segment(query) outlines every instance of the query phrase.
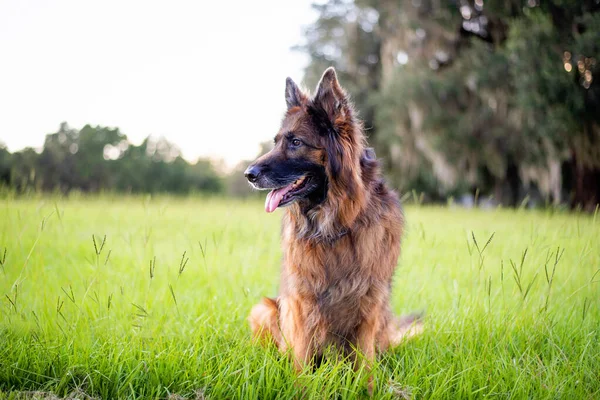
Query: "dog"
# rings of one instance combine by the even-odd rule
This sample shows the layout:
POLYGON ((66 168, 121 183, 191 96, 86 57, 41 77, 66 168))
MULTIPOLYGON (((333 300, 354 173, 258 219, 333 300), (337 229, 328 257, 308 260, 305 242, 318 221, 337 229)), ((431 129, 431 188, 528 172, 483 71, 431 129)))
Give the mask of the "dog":
MULTIPOLYGON (((274 342, 282 353, 290 353, 297 372, 321 357, 325 348, 332 344, 355 361, 355 366, 364 365, 369 369, 378 353, 398 344, 422 331, 422 322, 418 316, 398 318, 392 314, 389 303, 393 275, 397 265, 404 222, 398 195, 386 186, 373 150, 368 148, 362 126, 346 93, 339 83, 334 69, 330 67, 324 73, 313 96, 301 90, 289 77, 286 81, 285 97, 287 109, 272 150, 259 158, 246 169, 245 176, 255 189, 270 190, 266 197, 265 210, 269 213, 285 206, 282 224, 283 262, 279 295, 275 298, 265 298, 253 307, 248 318, 253 336, 265 343, 274 342)), ((372 382, 370 378, 368 391, 372 391, 372 382)))

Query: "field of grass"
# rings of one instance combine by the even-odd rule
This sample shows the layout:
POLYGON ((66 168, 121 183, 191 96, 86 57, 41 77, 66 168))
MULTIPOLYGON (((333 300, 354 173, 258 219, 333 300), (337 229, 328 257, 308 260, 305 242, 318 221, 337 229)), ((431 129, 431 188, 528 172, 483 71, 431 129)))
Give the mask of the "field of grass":
MULTIPOLYGON (((264 295, 276 294, 280 259, 279 234, 280 211, 268 216, 259 201, 191 198, 107 197, 92 199, 2 199, 0 207, 0 398, 38 397, 43 398, 240 398, 263 399, 294 398, 366 398, 366 374, 332 358, 317 369, 295 377, 290 362, 271 348, 265 349, 252 344, 245 318, 252 305, 264 295)), ((393 310, 399 314, 415 311, 426 312, 425 334, 380 357, 375 369, 375 398, 403 398, 600 399, 600 216, 506 209, 485 211, 409 206, 405 209, 407 228, 394 285, 393 310)))

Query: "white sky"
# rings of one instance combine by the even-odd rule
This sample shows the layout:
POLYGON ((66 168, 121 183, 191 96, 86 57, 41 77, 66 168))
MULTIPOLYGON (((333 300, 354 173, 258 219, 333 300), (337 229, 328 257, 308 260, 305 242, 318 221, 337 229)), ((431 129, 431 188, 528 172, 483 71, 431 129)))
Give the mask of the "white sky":
POLYGON ((120 128, 137 145, 149 134, 162 135, 180 147, 186 159, 193 160, 200 156, 224 159, 229 166, 256 155, 260 143, 275 136, 285 107, 284 95, 285 79, 288 75, 300 83, 308 59, 304 54, 290 50, 291 46, 302 43, 302 28, 317 17, 310 7, 311 0, 214 1, 53 0, 0 0, 0 139, 12 152, 27 146, 41 148, 46 133, 55 132, 63 120, 76 129, 87 123, 120 128))

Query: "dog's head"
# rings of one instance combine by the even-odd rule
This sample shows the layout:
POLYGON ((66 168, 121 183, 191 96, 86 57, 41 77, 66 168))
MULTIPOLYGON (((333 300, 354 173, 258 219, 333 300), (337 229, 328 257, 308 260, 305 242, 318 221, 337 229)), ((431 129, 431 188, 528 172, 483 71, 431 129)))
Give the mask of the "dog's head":
POLYGON ((273 149, 259 158, 246 169, 245 175, 254 188, 270 191, 266 199, 265 208, 267 212, 272 212, 278 207, 286 206, 297 202, 303 209, 310 209, 326 200, 330 191, 345 191, 346 196, 356 189, 356 181, 360 179, 360 157, 363 147, 363 138, 359 124, 355 121, 352 108, 344 91, 340 86, 334 68, 329 68, 324 73, 317 87, 316 94, 312 97, 300 90, 289 77, 286 81, 285 99, 287 104, 287 111, 279 131, 275 137, 273 149))

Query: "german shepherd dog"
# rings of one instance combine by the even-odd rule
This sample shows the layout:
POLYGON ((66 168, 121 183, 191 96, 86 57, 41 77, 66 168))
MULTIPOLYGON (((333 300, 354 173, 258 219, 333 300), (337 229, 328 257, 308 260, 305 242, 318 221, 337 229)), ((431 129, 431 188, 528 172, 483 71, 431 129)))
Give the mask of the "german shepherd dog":
POLYGON ((329 68, 324 73, 313 97, 299 89, 291 79, 287 77, 285 95, 287 110, 272 150, 259 158, 246 169, 245 176, 256 189, 270 190, 266 197, 265 210, 270 213, 279 207, 285 207, 282 231, 283 261, 279 297, 265 298, 250 311, 249 321, 254 337, 263 341, 273 341, 282 353, 291 352, 296 370, 300 371, 307 364, 319 359, 327 345, 334 345, 357 362, 356 351, 363 356, 368 369, 377 353, 396 345, 423 329, 417 317, 396 318, 391 314, 389 302, 393 274, 397 264, 403 227, 403 216, 397 194, 386 187, 372 149, 367 148, 363 129, 345 92, 340 86, 334 68, 329 68))

